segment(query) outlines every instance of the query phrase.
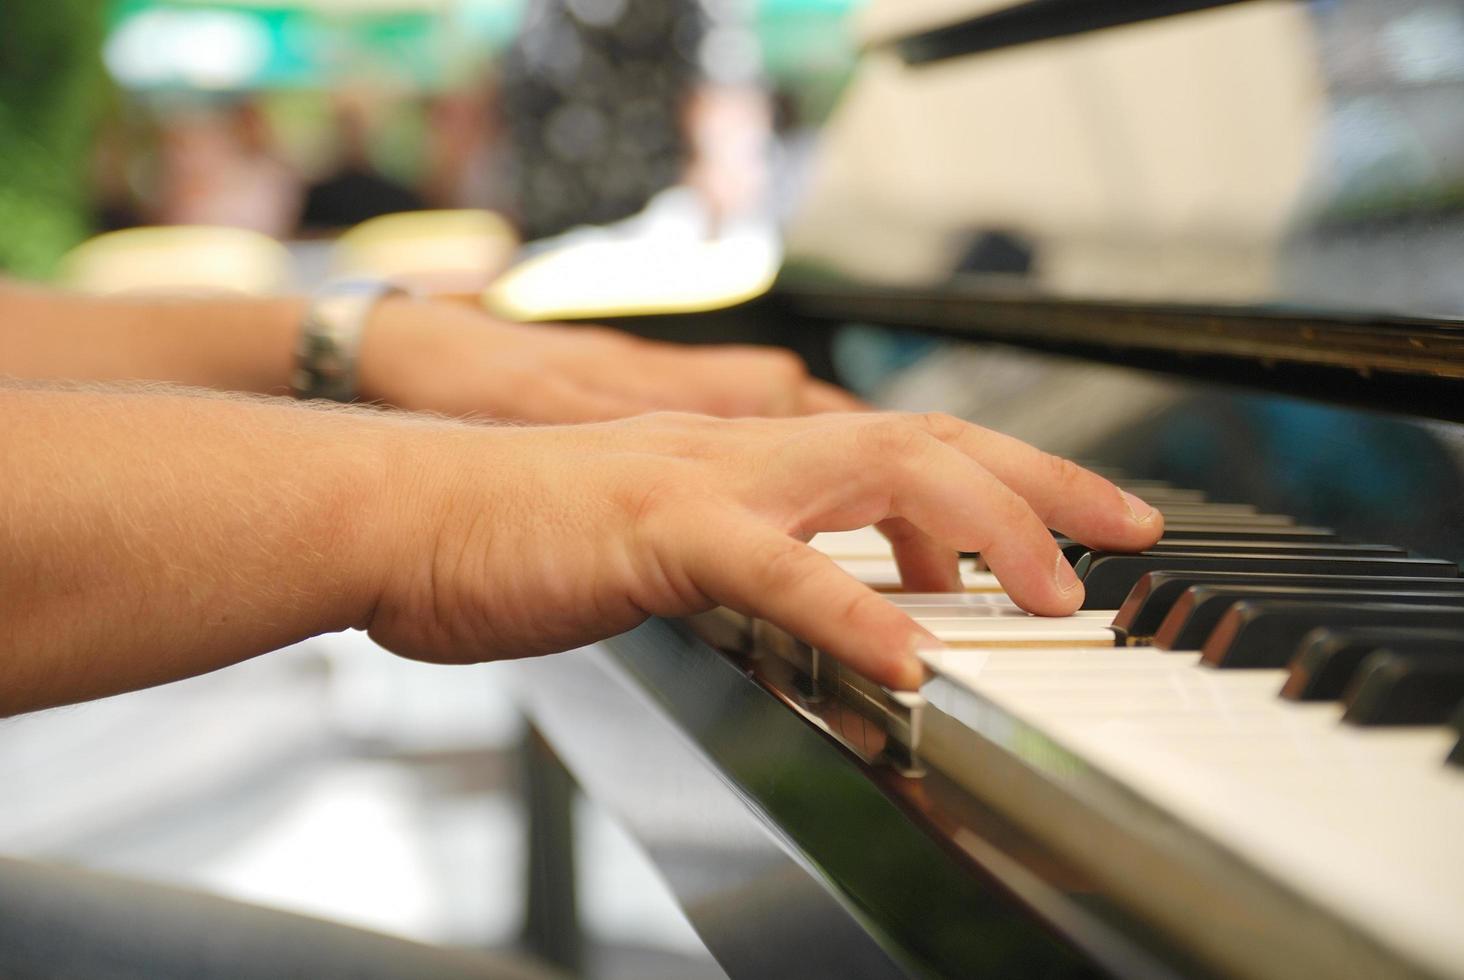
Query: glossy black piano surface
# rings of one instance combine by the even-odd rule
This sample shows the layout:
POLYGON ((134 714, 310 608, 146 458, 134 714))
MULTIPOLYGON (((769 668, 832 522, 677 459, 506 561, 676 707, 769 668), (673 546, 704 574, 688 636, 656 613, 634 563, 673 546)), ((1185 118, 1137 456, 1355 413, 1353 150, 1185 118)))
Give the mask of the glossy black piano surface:
MULTIPOLYGON (((1162 480, 1217 501, 1252 504, 1332 540, 1394 545, 1436 560, 1430 584, 1457 610, 1448 564, 1464 560, 1464 99, 1464 4, 1424 2, 914 2, 890 0, 861 12, 866 53, 820 139, 774 293, 717 319, 661 318, 641 328, 666 336, 747 334, 828 355, 815 365, 857 380, 885 407, 948 411, 1139 480, 1162 480)), ((790 641, 739 627, 700 638, 687 625, 653 622, 586 658, 525 665, 526 704, 572 772, 635 831, 659 862, 709 948, 731 976, 1464 976, 1464 965, 1419 952, 1382 925, 1341 922, 1280 875, 1169 812, 1056 736, 937 676, 918 739, 908 707, 790 641), (658 792, 695 799, 707 863, 656 821, 658 792), (649 747, 669 737, 678 745, 652 765, 649 747)), ((1390 731, 1419 717, 1446 733, 1461 633, 1426 597, 1407 599, 1438 617, 1388 633, 1347 616, 1268 658, 1292 666, 1274 685, 1302 704, 1307 689, 1390 731)), ((1318 583, 1259 580, 1268 598, 1222 612, 1227 625, 1318 583)), ((1362 576, 1334 586, 1359 605, 1362 576)), ((1398 800, 1400 834, 1414 819, 1398 800)))
POLYGON ((1464 409, 1431 379, 1464 377, 1464 292, 1454 271, 1461 255, 1464 113, 1460 10, 1455 4, 1416 2, 1066 3, 875 4, 864 13, 873 43, 823 133, 806 198, 791 233, 783 286, 794 308, 814 315, 891 322, 1101 354, 1114 347, 1122 360, 1180 354, 1252 381, 1307 384, 1343 396, 1361 371, 1379 391, 1398 375, 1426 383, 1388 395, 1455 419, 1464 409), (956 23, 975 52, 926 60, 939 16, 956 23), (1103 30, 1083 30, 1095 22, 1121 23, 1103 30))

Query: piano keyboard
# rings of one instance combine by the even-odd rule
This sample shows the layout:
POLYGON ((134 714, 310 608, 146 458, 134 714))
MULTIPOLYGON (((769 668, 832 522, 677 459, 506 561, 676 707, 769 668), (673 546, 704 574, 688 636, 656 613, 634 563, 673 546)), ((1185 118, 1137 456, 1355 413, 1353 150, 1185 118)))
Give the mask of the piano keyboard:
MULTIPOLYGON (((1211 505, 1194 492, 1147 483, 1141 493, 1166 514, 1166 534, 1154 551, 1137 556, 1095 554, 1062 541, 1088 591, 1084 610, 1063 620, 1032 616, 1017 608, 974 555, 960 559, 964 594, 903 594, 889 547, 873 529, 817 535, 811 544, 901 607, 947 646, 924 657, 933 679, 921 691, 939 724, 908 719, 890 733, 924 758, 953 737, 951 720, 1019 758, 1038 744, 1084 774, 1143 802, 1144 813, 1177 822, 1244 867, 1263 869, 1268 883, 1345 926, 1333 935, 1304 914, 1286 929, 1323 929, 1315 949, 1336 945, 1331 975, 1394 975, 1401 964, 1423 976, 1464 977, 1464 580, 1453 563, 1410 557, 1399 548, 1346 542, 1332 532, 1238 505, 1211 505)), ((1206 908, 1133 890, 1132 902, 1157 921, 1182 932, 1217 963, 1283 977, 1317 961, 1289 962, 1282 951, 1258 959, 1226 929, 1195 929, 1206 908)), ((1123 885, 1138 876, 1106 861, 1094 840, 1067 839, 1096 873, 1123 885)), ((948 775, 977 792, 990 792, 989 775, 952 748, 948 755, 969 761, 948 775)), ((829 679, 827 661, 803 647, 808 672, 829 679)), ((766 641, 778 632, 759 623, 742 634, 766 641)), ((777 635, 770 648, 785 655, 797 640, 777 635)), ((1055 819, 1048 830, 1056 842, 1073 832, 1055 819)))

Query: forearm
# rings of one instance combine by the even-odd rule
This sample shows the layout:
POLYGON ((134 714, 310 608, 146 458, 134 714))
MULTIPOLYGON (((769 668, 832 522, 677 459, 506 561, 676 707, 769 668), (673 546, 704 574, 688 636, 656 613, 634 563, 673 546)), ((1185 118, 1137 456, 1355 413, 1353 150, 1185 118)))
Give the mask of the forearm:
POLYGON ((494 428, 408 415, 159 391, 11 386, 0 396, 0 715, 109 694, 204 672, 323 631, 363 625, 388 650, 417 659, 465 662, 570 650, 631 628, 648 615, 685 616, 722 604, 773 623, 883 683, 913 688, 921 677, 915 654, 936 640, 916 622, 803 543, 815 532, 877 524, 888 530, 903 580, 915 592, 957 587, 957 553, 979 551, 1017 606, 1061 616, 1079 607, 1084 592, 1048 528, 1105 551, 1145 549, 1163 534, 1162 516, 1093 473, 952 417, 846 413, 794 419, 729 421, 666 413, 598 425, 494 428))
POLYGON ((0 281, 0 376, 40 380, 65 379, 105 382, 139 380, 161 381, 237 391, 288 394, 294 346, 305 302, 297 298, 201 297, 102 298, 0 281))
POLYGON ((400 520, 386 521, 388 473, 401 470, 410 421, 321 411, 285 403, 127 390, 0 386, 0 701, 0 715, 85 699, 201 673, 324 631, 366 623, 390 550, 384 532, 401 533, 400 520))

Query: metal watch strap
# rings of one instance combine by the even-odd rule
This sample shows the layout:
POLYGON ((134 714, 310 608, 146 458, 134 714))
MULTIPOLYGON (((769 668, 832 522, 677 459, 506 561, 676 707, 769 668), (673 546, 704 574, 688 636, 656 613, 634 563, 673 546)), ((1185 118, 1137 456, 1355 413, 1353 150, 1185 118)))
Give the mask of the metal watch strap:
POLYGON ((356 397, 358 384, 357 365, 362 336, 372 309, 383 297, 404 292, 400 288, 381 280, 348 279, 334 281, 322 287, 313 295, 302 322, 296 349, 295 367, 292 378, 292 393, 299 399, 326 399, 348 403, 356 397))

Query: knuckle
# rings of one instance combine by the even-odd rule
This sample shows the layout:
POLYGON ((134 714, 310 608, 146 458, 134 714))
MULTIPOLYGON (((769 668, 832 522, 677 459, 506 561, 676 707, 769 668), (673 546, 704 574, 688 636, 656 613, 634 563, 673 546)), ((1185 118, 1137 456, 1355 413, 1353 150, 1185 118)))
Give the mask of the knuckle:
POLYGON ((867 624, 884 617, 889 607, 888 602, 878 594, 867 589, 863 589, 854 593, 844 605, 842 611, 842 620, 847 623, 856 624, 867 624))
POLYGON ((1065 458, 1053 454, 1041 453, 1040 464, 1044 481, 1064 492, 1076 491, 1083 480, 1084 473, 1080 467, 1065 458))
POLYGON ((509 404, 523 404, 526 400, 531 401, 538 393, 535 389, 534 378, 530 371, 517 367, 509 367, 504 369, 494 381, 499 396, 509 404))
POLYGON ((650 346, 649 342, 620 330, 601 325, 588 325, 575 328, 577 332, 576 338, 579 342, 602 345, 607 348, 624 349, 644 349, 650 346))
POLYGON ((751 407, 753 414, 777 416, 794 414, 797 406, 797 394, 806 381, 806 370, 801 359, 791 352, 775 348, 755 349, 747 365, 757 375, 753 387, 758 393, 756 401, 751 407))
POLYGON ((944 441, 957 437, 967 425, 964 421, 948 413, 942 412, 927 412, 916 415, 915 420, 918 425, 933 437, 944 441))
POLYGON ((788 350, 774 348, 764 352, 771 370, 784 379, 791 382, 802 381, 807 375, 807 369, 805 363, 799 356, 788 350))
POLYGON ((621 504, 623 510, 629 514, 632 526, 643 527, 660 523, 660 519, 664 514, 680 512, 686 500, 686 492, 682 481, 673 473, 665 473, 650 480, 637 480, 630 483, 624 488, 621 504))
POLYGON ((879 530, 892 546, 901 546, 920 542, 924 540, 924 534, 911 523, 903 519, 896 518, 880 522, 879 530))
POLYGON ((694 464, 676 464, 663 473, 647 480, 644 473, 631 474, 636 478, 623 481, 620 492, 610 497, 619 508, 615 520, 625 529, 627 542, 633 552, 646 547, 658 554, 680 553, 688 540, 693 540, 700 530, 720 517, 716 503, 696 478, 694 464))
POLYGON ((897 462, 905 460, 924 444, 927 435, 921 428, 898 416, 882 416, 873 419, 856 429, 859 449, 879 462, 897 462))
POLYGON ((1028 531, 1041 524, 1031 507, 1024 498, 1012 491, 1008 490, 1000 494, 995 510, 995 514, 1000 527, 1009 531, 1028 531))
POLYGON ((777 585, 799 582, 806 577, 809 569, 808 563, 811 555, 801 543, 790 537, 774 540, 757 548, 752 556, 765 582, 777 585))

